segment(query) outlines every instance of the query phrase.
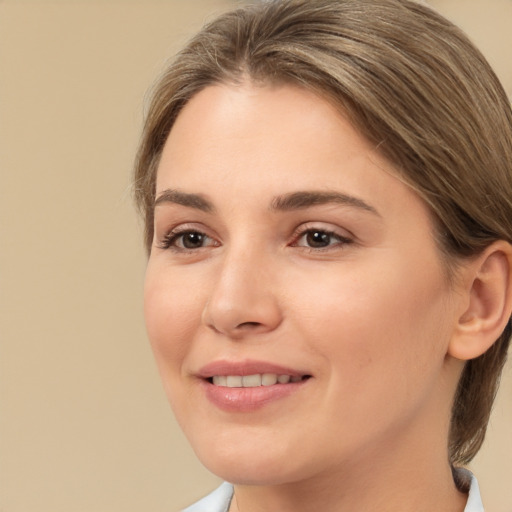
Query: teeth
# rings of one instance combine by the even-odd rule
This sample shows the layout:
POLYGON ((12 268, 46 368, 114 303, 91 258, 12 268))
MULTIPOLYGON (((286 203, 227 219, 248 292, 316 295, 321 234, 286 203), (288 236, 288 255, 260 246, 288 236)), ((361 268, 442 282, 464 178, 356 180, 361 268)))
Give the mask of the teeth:
POLYGON ((225 376, 213 376, 212 381, 215 386, 221 386, 233 388, 239 388, 243 387, 247 388, 265 386, 271 386, 278 383, 280 384, 295 383, 302 380, 301 376, 280 375, 267 373, 265 374, 256 374, 244 376, 233 375, 225 376))
POLYGON ((244 376, 242 378, 242 383, 243 387, 256 387, 261 386, 262 382, 262 376, 258 374, 254 375, 244 376))
POLYGON ((238 387, 243 387, 242 376, 228 376, 226 377, 227 381, 226 385, 231 388, 238 387))
POLYGON ((227 377, 225 376, 214 376, 213 379, 213 384, 217 386, 227 386, 227 377))
POLYGON ((262 377, 262 385, 264 386, 268 386, 275 385, 277 382, 277 375, 275 374, 263 374, 262 377))

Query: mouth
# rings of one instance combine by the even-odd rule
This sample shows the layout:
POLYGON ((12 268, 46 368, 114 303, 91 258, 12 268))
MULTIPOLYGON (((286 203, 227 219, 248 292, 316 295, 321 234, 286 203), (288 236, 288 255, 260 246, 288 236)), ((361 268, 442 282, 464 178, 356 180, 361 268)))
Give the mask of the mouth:
POLYGON ((240 375, 216 375, 206 379, 209 382, 215 386, 234 388, 251 388, 273 386, 279 384, 297 383, 309 379, 311 375, 294 375, 270 373, 262 373, 264 374, 240 375))
POLYGON ((267 405, 294 395, 306 387, 307 382, 313 378, 312 374, 270 363, 246 360, 242 362, 218 361, 209 364, 202 368, 198 375, 203 384, 203 389, 206 397, 213 405, 227 412, 247 412, 259 410, 267 405))

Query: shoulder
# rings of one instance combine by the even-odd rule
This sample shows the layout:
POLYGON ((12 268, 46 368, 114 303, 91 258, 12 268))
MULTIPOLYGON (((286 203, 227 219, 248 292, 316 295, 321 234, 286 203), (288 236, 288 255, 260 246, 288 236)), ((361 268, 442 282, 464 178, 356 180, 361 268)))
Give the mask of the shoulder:
POLYGON ((225 482, 209 495, 182 511, 183 512, 228 512, 229 507, 233 494, 233 488, 231 484, 225 482))

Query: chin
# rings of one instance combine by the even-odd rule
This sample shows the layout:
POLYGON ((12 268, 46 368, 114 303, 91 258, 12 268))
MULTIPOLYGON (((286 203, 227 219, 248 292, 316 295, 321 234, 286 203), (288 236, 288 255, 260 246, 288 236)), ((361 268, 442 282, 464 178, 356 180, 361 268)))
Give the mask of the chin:
MULTIPOLYGON (((224 480, 234 484, 245 485, 275 485, 287 483, 301 478, 300 471, 296 466, 301 466, 299 461, 295 460, 282 446, 276 451, 277 442, 275 447, 267 442, 259 443, 247 434, 244 443, 231 441, 224 443, 218 440, 194 446, 196 454, 203 465, 211 472, 224 480)), ((303 466, 308 467, 307 463, 303 466)))
POLYGON ((233 484, 240 485, 256 485, 261 486, 287 484, 301 479, 299 475, 295 475, 293 471, 285 471, 280 465, 276 466, 276 460, 270 459, 264 463, 261 461, 255 463, 255 461, 243 460, 238 456, 235 460, 223 461, 218 460, 212 461, 202 462, 208 470, 222 479, 233 484))

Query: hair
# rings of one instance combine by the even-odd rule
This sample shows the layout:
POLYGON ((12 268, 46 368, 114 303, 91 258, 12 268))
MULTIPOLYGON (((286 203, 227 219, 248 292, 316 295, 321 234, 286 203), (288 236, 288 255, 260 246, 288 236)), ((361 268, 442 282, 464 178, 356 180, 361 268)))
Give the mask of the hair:
MULTIPOLYGON (((378 150, 393 163, 400 178, 415 190, 430 208, 436 229, 436 240, 451 273, 462 259, 477 255, 497 239, 512 242, 512 113, 506 93, 486 60, 459 28, 425 5, 407 0, 273 0, 246 6, 221 15, 202 29, 175 58, 156 84, 149 105, 135 167, 135 199, 145 221, 145 240, 147 251, 151 252, 156 174, 163 146, 181 109, 195 94, 209 85, 222 83, 291 84, 306 88, 331 101, 378 150)), ((448 445, 449 458, 452 465, 469 463, 482 445, 512 332, 510 318, 504 332, 485 354, 466 363, 454 397, 448 445)))

